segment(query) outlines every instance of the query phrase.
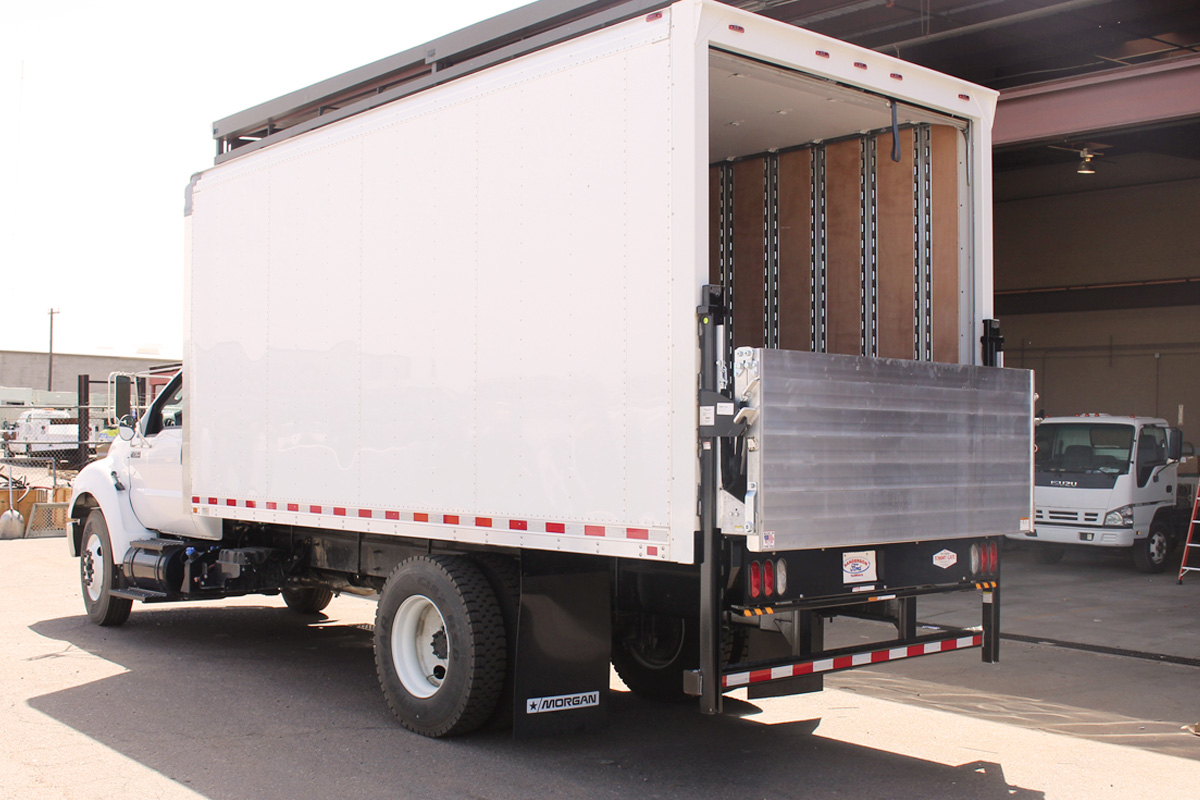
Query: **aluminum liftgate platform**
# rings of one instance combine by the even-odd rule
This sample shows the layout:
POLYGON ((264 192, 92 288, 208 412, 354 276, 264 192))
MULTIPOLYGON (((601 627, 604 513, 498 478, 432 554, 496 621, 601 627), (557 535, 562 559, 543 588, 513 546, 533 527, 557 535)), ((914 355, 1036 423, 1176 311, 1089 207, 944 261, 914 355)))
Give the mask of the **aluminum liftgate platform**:
MULTIPOLYGON (((715 369, 702 372, 701 421, 735 413, 742 424, 733 433, 747 438, 747 490, 744 507, 718 490, 717 440, 731 432, 701 427, 705 568, 702 573, 701 670, 686 681, 707 713, 719 712, 721 690, 980 646, 986 662, 998 660, 999 611, 997 536, 1029 528, 1032 519, 1033 381, 1030 371, 741 347, 735 356, 733 404, 716 394, 715 369), (851 648, 813 652, 791 658, 720 667, 720 579, 715 569, 722 534, 730 541, 742 536, 748 553, 810 552, 819 561, 846 549, 868 548, 896 556, 902 548, 923 553, 918 559, 893 557, 892 574, 883 571, 869 593, 854 595, 845 587, 789 604, 792 610, 817 611, 860 601, 896 600, 897 639, 851 648), (982 592, 982 628, 942 630, 917 636, 916 596, 966 590, 982 592), (983 560, 991 563, 981 580, 969 556, 944 565, 928 555, 960 540, 982 543, 983 560)), ((715 363, 719 301, 700 309, 702 364, 715 363)))

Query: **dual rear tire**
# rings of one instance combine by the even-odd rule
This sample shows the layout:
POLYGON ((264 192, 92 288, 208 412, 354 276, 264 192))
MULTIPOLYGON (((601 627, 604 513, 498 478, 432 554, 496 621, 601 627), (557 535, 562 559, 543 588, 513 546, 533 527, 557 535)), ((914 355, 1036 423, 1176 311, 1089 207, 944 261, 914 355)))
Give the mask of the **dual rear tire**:
POLYGON ((464 734, 483 725, 493 715, 503 691, 506 673, 507 641, 504 622, 494 589, 478 566, 463 556, 435 556, 414 557, 401 563, 386 581, 380 596, 375 625, 375 653, 378 677, 387 703, 402 725, 429 738, 464 734))

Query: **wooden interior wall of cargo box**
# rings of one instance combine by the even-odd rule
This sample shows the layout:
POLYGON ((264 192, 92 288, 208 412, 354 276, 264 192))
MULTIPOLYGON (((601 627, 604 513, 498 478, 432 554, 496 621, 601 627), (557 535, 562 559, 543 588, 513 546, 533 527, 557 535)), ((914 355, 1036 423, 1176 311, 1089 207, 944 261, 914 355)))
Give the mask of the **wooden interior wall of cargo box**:
POLYGON ((959 361, 959 131, 951 126, 924 124, 900 128, 895 150, 892 131, 877 132, 714 164, 710 169, 710 281, 724 285, 733 313, 729 347, 764 346, 795 350, 954 362, 959 361))

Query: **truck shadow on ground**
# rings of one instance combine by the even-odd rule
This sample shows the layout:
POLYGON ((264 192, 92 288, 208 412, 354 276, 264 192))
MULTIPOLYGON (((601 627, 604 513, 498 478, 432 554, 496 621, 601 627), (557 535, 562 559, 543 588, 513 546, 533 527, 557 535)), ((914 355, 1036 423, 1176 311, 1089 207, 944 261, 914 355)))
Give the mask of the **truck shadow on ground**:
POLYGON ((451 740, 428 740, 404 730, 390 717, 377 686, 369 626, 322 616, 304 618, 278 607, 162 607, 137 611, 122 629, 98 629, 81 616, 52 619, 31 626, 35 633, 68 645, 58 657, 78 657, 81 650, 125 668, 120 674, 31 699, 31 707, 182 785, 211 798, 363 797, 367 796, 524 798, 667 797, 712 798, 744 797, 1041 798, 1044 793, 1009 785, 999 764, 979 762, 950 766, 815 736, 820 719, 763 726, 740 715, 754 711, 752 704, 730 700, 730 714, 708 719, 692 707, 653 704, 625 692, 613 692, 610 727, 597 733, 515 743, 507 730, 494 729, 451 740))

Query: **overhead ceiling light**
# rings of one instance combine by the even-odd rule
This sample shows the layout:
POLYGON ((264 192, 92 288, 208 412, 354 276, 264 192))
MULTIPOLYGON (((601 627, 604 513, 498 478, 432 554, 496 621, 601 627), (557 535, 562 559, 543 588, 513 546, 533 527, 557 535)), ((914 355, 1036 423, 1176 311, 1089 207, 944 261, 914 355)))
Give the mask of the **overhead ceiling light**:
POLYGON ((1077 174, 1086 175, 1095 174, 1095 168, 1092 160, 1096 154, 1089 152, 1088 148, 1083 148, 1080 152, 1081 160, 1077 169, 1077 174))

